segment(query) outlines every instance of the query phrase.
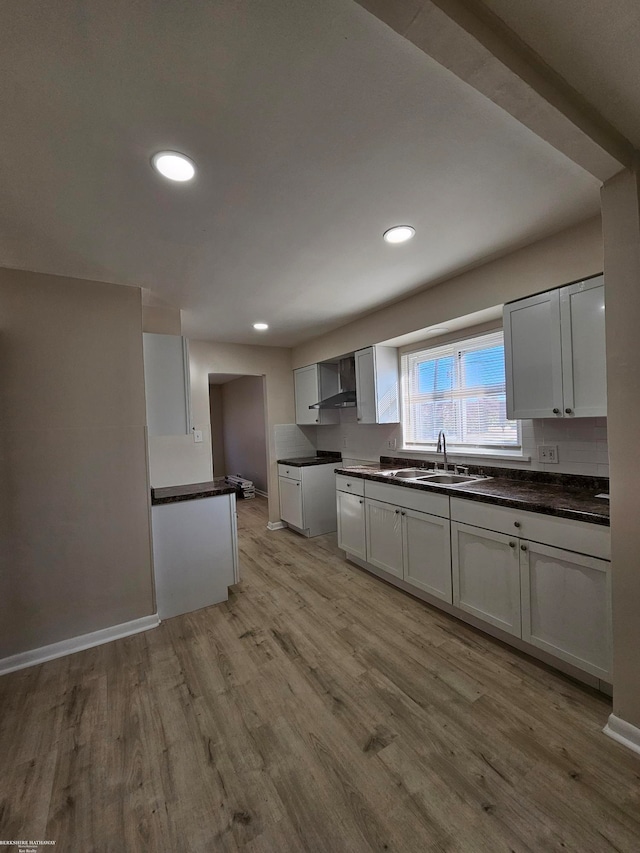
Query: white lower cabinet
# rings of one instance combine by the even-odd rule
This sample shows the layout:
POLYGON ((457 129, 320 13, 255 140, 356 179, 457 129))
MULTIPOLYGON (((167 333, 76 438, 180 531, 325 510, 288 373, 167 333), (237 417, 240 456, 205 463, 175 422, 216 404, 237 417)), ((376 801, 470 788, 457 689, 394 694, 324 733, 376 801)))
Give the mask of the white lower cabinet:
POLYGON ((518 540, 505 534, 453 522, 451 526, 452 536, 452 557, 453 603, 463 610, 517 637, 521 637, 520 574, 518 540))
POLYGON ((366 556, 365 515, 364 498, 357 494, 337 491, 337 535, 338 547, 364 560, 366 556))
POLYGON ((286 477, 280 476, 279 481, 280 509, 280 516, 282 520, 298 528, 303 528, 304 524, 303 519, 303 502, 301 482, 297 480, 290 479, 286 477))
POLYGON ((416 587, 447 602, 452 604, 452 587, 450 525, 449 519, 411 510, 405 510, 401 513, 403 531, 404 580, 416 587))
POLYGON ((581 669, 605 680, 611 680, 611 634, 611 565, 608 561, 530 542, 521 542, 519 552, 520 558, 522 593, 522 639, 531 644, 581 669))
POLYGON ((436 597, 451 603, 452 599, 450 537, 450 525, 448 519, 368 498, 365 503, 366 523, 366 558, 369 563, 436 597))
POLYGON ((401 509, 393 505, 370 499, 365 499, 366 525, 367 561, 378 568, 382 569, 400 578, 403 578, 403 542, 401 509))
POLYGON ((610 531, 607 527, 437 494, 338 475, 337 479, 338 545, 349 554, 462 611, 590 675, 611 683, 612 663, 610 531), (572 549, 588 550, 589 556, 572 549), (551 544, 538 544, 536 538, 551 544))

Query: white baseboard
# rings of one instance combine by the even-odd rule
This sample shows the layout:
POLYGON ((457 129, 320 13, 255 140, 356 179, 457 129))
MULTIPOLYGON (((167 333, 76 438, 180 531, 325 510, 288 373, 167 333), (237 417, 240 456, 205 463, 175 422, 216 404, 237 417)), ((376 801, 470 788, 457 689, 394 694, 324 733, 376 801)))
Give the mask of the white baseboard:
POLYGON ((640 728, 639 728, 611 713, 603 732, 608 736, 629 749, 640 754, 640 728))
POLYGON ((256 488, 255 491, 256 494, 263 497, 268 499, 268 494, 266 491, 260 490, 256 488))
POLYGON ((274 522, 269 521, 267 524, 267 530, 273 531, 283 529, 287 527, 286 523, 282 521, 278 521, 274 522))
POLYGON ((82 635, 0 659, 0 676, 93 647, 145 631, 158 626, 161 621, 158 614, 154 614, 82 635))

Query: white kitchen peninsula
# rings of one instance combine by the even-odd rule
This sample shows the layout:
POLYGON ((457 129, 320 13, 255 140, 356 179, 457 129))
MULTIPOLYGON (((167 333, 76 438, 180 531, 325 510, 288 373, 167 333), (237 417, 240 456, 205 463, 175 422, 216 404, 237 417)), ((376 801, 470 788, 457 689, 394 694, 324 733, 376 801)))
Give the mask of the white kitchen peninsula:
POLYGON ((158 614, 162 619, 193 611, 228 599, 228 587, 239 581, 237 546, 237 529, 235 491, 232 487, 221 487, 211 482, 152 489, 152 521, 155 582, 158 614))

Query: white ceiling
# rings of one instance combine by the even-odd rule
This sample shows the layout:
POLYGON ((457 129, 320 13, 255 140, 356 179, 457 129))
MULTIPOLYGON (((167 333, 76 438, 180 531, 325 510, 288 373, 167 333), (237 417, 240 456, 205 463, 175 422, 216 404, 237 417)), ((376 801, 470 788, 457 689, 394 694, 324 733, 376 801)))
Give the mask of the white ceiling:
POLYGON ((185 332, 189 337, 288 346, 335 327, 449 273, 589 217, 599 210, 598 182, 350 0, 221 0, 189 3, 118 0, 44 4, 37 0, 4 0, 0 7, 0 76, 1 146, 0 265, 143 286, 185 312, 185 332), (152 152, 165 148, 182 150, 198 163, 198 177, 192 184, 174 185, 159 178, 148 165, 152 152), (417 235, 409 245, 389 246, 380 239, 385 228, 398 223, 412 223, 417 235), (257 334, 250 326, 257 319, 270 323, 269 333, 257 334))
POLYGON ((547 63, 638 148, 640 148, 640 3, 636 0, 616 0, 612 3, 600 0, 481 0, 547 63))

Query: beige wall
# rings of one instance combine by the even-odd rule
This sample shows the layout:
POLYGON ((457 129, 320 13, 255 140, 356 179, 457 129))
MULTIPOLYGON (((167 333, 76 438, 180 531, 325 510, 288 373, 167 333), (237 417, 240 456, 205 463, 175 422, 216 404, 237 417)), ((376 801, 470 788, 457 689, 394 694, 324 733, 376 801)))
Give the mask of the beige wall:
POLYGON ((209 407, 208 374, 213 373, 227 373, 243 375, 263 375, 265 379, 265 397, 268 471, 269 515, 271 521, 279 521, 279 498, 277 480, 277 466, 273 426, 277 423, 291 423, 294 419, 294 407, 291 350, 283 348, 229 344, 192 340, 190 344, 191 370, 191 394, 193 418, 195 422, 209 424, 209 407))
POLYGON ((157 297, 147 289, 142 289, 142 305, 143 331, 158 334, 181 335, 181 310, 169 305, 157 297))
POLYGON ((640 528, 638 524, 638 486, 637 467, 633 459, 640 435, 640 358, 638 346, 638 331, 640 327, 640 193, 638 176, 626 171, 609 181, 602 191, 606 298, 608 412, 612 533, 614 656, 614 714, 640 728, 640 667, 638 661, 640 646, 640 528))
POLYGON ((601 223, 597 217, 462 274, 458 275, 331 332, 296 347, 293 351, 293 367, 303 366, 330 358, 404 334, 434 325, 519 298, 602 272, 603 267, 601 223))
POLYGON ((226 474, 225 459, 224 430, 223 432, 223 410, 222 385, 209 385, 211 436, 211 442, 213 462, 213 473, 214 477, 221 477, 226 474))
POLYGON ((222 387, 225 466, 227 474, 239 474, 246 479, 252 480, 256 488, 263 492, 267 492, 267 472, 264 385, 264 378, 260 376, 245 376, 226 383, 222 387))
POLYGON ((0 658, 141 617, 154 613, 145 437, 141 294, 140 289, 0 268, 0 561, 0 658))

